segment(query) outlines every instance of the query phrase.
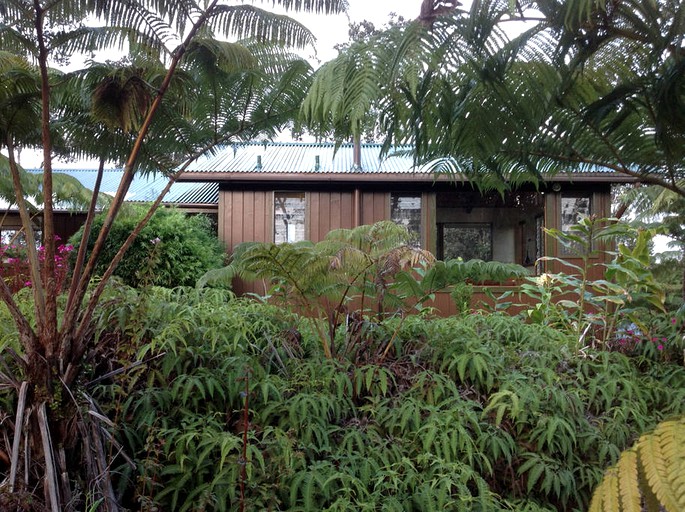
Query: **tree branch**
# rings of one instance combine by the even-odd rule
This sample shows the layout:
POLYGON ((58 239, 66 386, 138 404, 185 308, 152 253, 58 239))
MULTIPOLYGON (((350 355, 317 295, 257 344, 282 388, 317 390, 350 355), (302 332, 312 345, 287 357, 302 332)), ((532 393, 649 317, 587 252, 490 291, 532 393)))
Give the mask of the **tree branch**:
MULTIPOLYGON (((154 117, 169 86, 172 78, 179 63, 195 35, 211 14, 219 0, 212 0, 209 6, 196 21, 181 45, 175 51, 168 70, 160 86, 156 97, 148 111, 124 168, 124 173, 113 201, 104 220, 103 225, 81 276, 74 300, 74 304, 80 304, 86 292, 87 287, 112 226, 119 212, 134 176, 134 170, 135 164, 154 117)), ((72 329, 74 325, 64 325, 62 329, 66 332, 72 329)))
POLYGON ((26 247, 34 299, 34 305, 38 330, 41 331, 46 320, 45 311, 45 295, 40 273, 40 263, 35 245, 35 236, 22 185, 17 164, 15 159, 13 142, 10 134, 7 134, 6 145, 8 149, 8 155, 10 171, 12 176, 13 185, 16 201, 26 238, 26 247))

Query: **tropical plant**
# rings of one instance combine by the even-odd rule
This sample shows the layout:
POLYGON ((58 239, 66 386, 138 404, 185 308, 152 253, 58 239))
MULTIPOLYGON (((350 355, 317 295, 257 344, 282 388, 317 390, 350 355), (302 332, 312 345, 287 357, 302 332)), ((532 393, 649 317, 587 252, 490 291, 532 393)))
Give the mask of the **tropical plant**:
MULTIPOLYGON (((26 257, 26 244, 19 240, 15 240, 14 242, 7 245, 0 243, 0 275, 5 282, 14 293, 22 288, 29 288, 33 285, 30 280, 28 259, 26 257)), ((66 279, 68 272, 68 259, 74 248, 72 244, 60 244, 57 248, 54 267, 56 273, 55 278, 57 285, 57 289, 61 291, 66 279)), ((40 263, 44 264, 44 249, 40 245, 37 250, 40 263)))
POLYGON ((412 246, 407 228, 389 221, 382 221, 372 225, 365 225, 350 229, 332 230, 320 243, 303 242, 291 244, 249 243, 236 250, 231 266, 225 271, 229 276, 239 273, 269 280, 273 287, 270 293, 312 319, 312 325, 319 334, 325 352, 330 358, 336 354, 336 333, 341 323, 353 330, 362 328, 363 317, 371 312, 382 318, 386 315, 405 311, 409 308, 407 301, 415 297, 402 294, 394 285, 394 278, 407 269, 411 272, 431 265, 435 259, 430 252, 412 246), (321 319, 326 319, 326 330, 321 323, 321 319))
MULTIPOLYGON (((14 197, 27 239, 35 239, 16 151, 20 147, 42 148, 43 237, 45 250, 43 273, 36 248, 27 243, 33 298, 30 314, 18 301, 4 282, 0 282, 0 295, 17 328, 20 352, 2 352, 2 382, 17 392, 15 427, 7 436, 13 437, 8 485, 10 492, 30 492, 36 482, 44 482, 45 498, 34 496, 40 506, 55 512, 80 508, 77 474, 82 471, 87 482, 95 485, 89 496, 106 510, 117 509, 104 449, 106 422, 78 388, 86 357, 94 344, 92 320, 112 273, 187 162, 227 140, 278 126, 299 102, 297 94, 303 87, 304 66, 289 59, 273 59, 282 65, 260 68, 261 58, 284 53, 263 51, 269 43, 303 47, 313 41, 310 32, 296 21, 246 4, 213 0, 203 5, 192 2, 122 1, 35 1, 11 0, 0 5, 3 17, 0 27, 1 70, 7 70, 8 54, 20 60, 0 81, 3 108, 10 107, 15 115, 3 117, 1 148, 6 149, 14 197), (84 243, 79 247, 66 300, 60 300, 54 271, 56 247, 54 239, 55 192, 52 159, 55 153, 101 158, 124 161, 122 180, 87 260, 84 243), (174 169, 168 184, 123 245, 96 286, 89 288, 97 262, 135 174, 151 168, 151 161, 167 172, 174 169), (86 71, 65 74, 49 67, 61 62, 126 46, 130 57, 106 72, 94 60, 86 71), (238 100, 230 106, 243 108, 237 118, 218 99, 224 86, 235 86, 238 100), (258 43, 251 52, 246 44, 214 42, 214 34, 241 39, 254 38, 258 43), (194 107, 213 107, 213 112, 193 125, 194 107), (275 68, 281 71, 273 82, 268 77, 275 68), (28 425, 27 437, 20 425, 28 425), (233 80, 223 80, 230 71, 233 80), (212 83, 209 73, 219 78, 212 83)), ((332 0, 297 2, 287 0, 276 3, 287 8, 329 12, 340 10, 343 2, 332 0)), ((99 188, 97 184, 89 208, 83 240, 89 239, 99 188)))
MULTIPOLYGON (((414 147, 417 164, 434 161, 435 169, 463 176, 482 187, 504 189, 523 181, 541 182, 549 172, 606 169, 646 183, 658 185, 684 196, 683 138, 685 133, 683 81, 685 20, 682 2, 642 0, 627 2, 534 0, 517 2, 491 0, 472 3, 468 10, 446 9, 445 15, 423 18, 401 30, 393 30, 355 44, 319 70, 302 112, 312 128, 334 129, 339 138, 359 134, 367 110, 379 108, 378 131, 385 134, 385 149, 407 142, 414 147)), ((423 5, 451 7, 455 4, 428 0, 423 5)))
MULTIPOLYGON (((219 268, 224 262, 225 252, 215 233, 210 220, 202 215, 188 215, 178 210, 166 208, 156 211, 137 239, 131 246, 126 257, 113 273, 129 286, 153 285, 171 287, 193 285, 200 276, 212 268, 219 268)), ((141 205, 125 205, 115 222, 104 248, 102 260, 95 268, 95 273, 100 276, 106 271, 110 261, 146 212, 148 207, 141 205)), ((97 232, 103 223, 105 213, 94 218, 93 229, 97 232)), ((78 231, 70 240, 73 246, 79 246, 83 231, 78 231)), ((92 234, 87 247, 92 248, 96 238, 92 234)))
POLYGON ((594 492, 589 512, 615 512, 649 510, 658 510, 675 511, 685 509, 685 483, 682 478, 685 473, 685 417, 660 423, 653 432, 644 434, 632 448, 623 452, 617 464, 607 471, 601 483, 594 492))
MULTIPOLYGON (((685 286, 683 279, 685 275, 685 233, 683 229, 683 213, 685 209, 685 199, 672 191, 655 186, 643 187, 628 188, 622 195, 622 199, 635 222, 650 227, 658 229, 660 233, 669 237, 668 250, 659 255, 661 260, 670 260, 680 265, 680 300, 685 302, 685 286)), ((673 285, 673 279, 670 275, 669 284, 673 285)))
POLYGON ((653 276, 650 269, 649 242, 654 233, 648 230, 634 228, 628 224, 591 216, 582 219, 567 232, 551 229, 546 231, 570 254, 568 259, 557 257, 543 257, 542 261, 553 261, 561 267, 561 271, 532 278, 521 286, 520 293, 534 300, 534 304, 523 311, 526 317, 535 322, 551 324, 574 333, 581 347, 588 342, 592 344, 599 342, 605 345, 613 341, 619 328, 631 322, 640 322, 638 312, 646 308, 664 311, 664 291, 653 276), (611 245, 620 239, 632 241, 632 247, 620 242, 616 251, 605 251, 606 244, 611 245), (609 263, 603 263, 595 257, 602 250, 611 256, 609 263), (593 274, 603 276, 593 280, 593 274))
POLYGON ((427 300, 433 300, 437 291, 448 290, 458 309, 462 314, 470 311, 473 293, 473 285, 502 283, 515 279, 521 279, 529 275, 528 270, 520 265, 512 263, 505 263, 493 261, 452 259, 445 261, 437 261, 429 269, 410 272, 402 271, 395 278, 395 288, 402 291, 404 295, 413 297, 418 309, 422 308, 427 300))
POLYGON ((137 352, 148 363, 123 372, 128 357, 99 359, 108 366, 107 378, 90 381, 91 397, 119 427, 112 432, 130 461, 121 455, 114 460, 115 493, 128 508, 175 510, 376 510, 386 508, 393 510, 586 510, 603 472, 643 433, 670 416, 684 414, 685 369, 679 364, 589 349, 585 357, 577 355, 573 335, 503 314, 465 316, 429 320, 418 315, 389 319, 375 327, 381 340, 395 335, 395 352, 383 361, 366 361, 326 357, 319 339, 304 320, 286 309, 245 299, 232 299, 229 292, 215 289, 176 289, 111 287, 96 317, 103 349, 137 352))

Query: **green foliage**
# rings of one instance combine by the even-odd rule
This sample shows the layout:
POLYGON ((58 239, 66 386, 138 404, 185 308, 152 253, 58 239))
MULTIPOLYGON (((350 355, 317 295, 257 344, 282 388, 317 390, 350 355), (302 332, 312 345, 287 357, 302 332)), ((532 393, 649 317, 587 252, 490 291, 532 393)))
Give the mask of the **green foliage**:
POLYGON ((552 229, 547 232, 570 254, 569 259, 554 257, 543 257, 544 261, 554 261, 566 270, 533 278, 521 286, 521 293, 534 300, 533 305, 524 311, 524 315, 533 322, 550 324, 574 333, 581 344, 598 342, 606 346, 611 344, 621 323, 639 322, 638 312, 659 310, 664 311, 665 293, 652 274, 650 267, 649 242, 654 233, 650 230, 636 229, 627 224, 608 219, 598 219, 591 216, 582 219, 567 232, 552 229), (601 249, 604 245, 627 239, 632 241, 632 247, 620 242, 616 251, 608 251, 601 249), (604 263, 596 257, 603 251, 611 257, 610 263, 604 263), (591 279, 593 269, 599 269, 603 278, 591 279))
MULTIPOLYGON (((342 324, 346 316, 350 327, 350 317, 356 317, 355 326, 361 329, 364 325, 364 315, 376 313, 379 318, 408 310, 417 301, 413 290, 406 291, 394 285, 398 276, 423 270, 434 261, 433 255, 427 251, 412 247, 407 229, 390 221, 382 221, 372 225, 366 225, 351 229, 340 229, 329 232, 323 241, 317 243, 301 242, 292 244, 254 243, 243 244, 234 254, 232 263, 225 271, 229 276, 237 275, 250 276, 269 280, 273 285, 270 294, 283 303, 294 307, 300 312, 312 318, 312 326, 317 331, 326 355, 330 357, 337 353, 336 340, 336 328, 342 324)), ((363 340, 350 330, 344 345, 363 340)))
MULTIPOLYGON (((126 254, 114 273, 130 286, 136 286, 148 284, 170 287, 191 285, 209 269, 219 267, 224 260, 224 252, 221 244, 216 236, 208 218, 200 215, 187 215, 175 209, 160 209, 155 213, 126 254)), ((115 222, 102 255, 97 266, 96 273, 104 272, 120 247, 146 212, 146 207, 127 205, 115 222)), ((88 242, 90 249, 93 245, 97 234, 104 220, 104 213, 95 218, 91 237, 88 242)), ((81 230, 71 240, 76 247, 80 243, 81 230)))
POLYGON ((416 269, 410 272, 402 271, 397 275, 394 287, 406 296, 413 297, 416 303, 416 307, 420 309, 426 300, 434 298, 435 292, 446 289, 451 290, 451 296, 460 312, 465 314, 471 309, 472 285, 501 283, 514 279, 520 279, 529 275, 528 269, 517 264, 492 261, 452 259, 445 261, 437 261, 427 269, 416 269))
POLYGON ((459 181, 464 177, 481 188, 505 190, 523 181, 539 183, 547 173, 604 169, 668 188, 684 196, 683 135, 685 131, 682 38, 685 28, 684 6, 679 2, 658 2, 648 0, 614 3, 602 1, 491 0, 474 2, 448 16, 414 22, 355 43, 318 71, 301 111, 311 127, 320 131, 332 129, 339 139, 359 132, 368 112, 378 108, 377 130, 385 136, 384 149, 404 143, 413 145, 417 164, 432 162, 437 172, 447 172, 459 181), (525 29, 510 31, 511 20, 520 20, 525 29))
POLYGON ((603 471, 641 434, 669 415, 685 413, 685 368, 669 361, 645 360, 638 355, 604 351, 578 355, 573 335, 501 314, 477 314, 430 321, 418 316, 391 319, 373 327, 377 339, 395 339, 386 359, 327 358, 310 323, 279 307, 235 298, 221 289, 148 289, 137 291, 121 287, 111 289, 98 319, 103 340, 117 331, 146 364, 98 384, 95 397, 119 426, 116 434, 136 468, 120 458, 116 471, 124 505, 145 510, 281 510, 386 510, 541 511, 586 509, 603 471))
POLYGON ((495 262, 451 260, 446 262, 436 262, 432 254, 411 245, 411 238, 406 228, 389 221, 382 221, 375 224, 331 231, 320 243, 302 242, 292 244, 252 243, 241 244, 235 251, 231 265, 221 270, 208 273, 198 282, 198 286, 228 281, 236 275, 249 279, 260 278, 267 279, 273 284, 268 297, 288 305, 310 318, 312 331, 316 332, 328 357, 338 355, 357 360, 361 351, 366 352, 366 360, 384 360, 396 341, 395 334, 379 339, 376 325, 396 316, 406 317, 409 312, 426 312, 426 302, 433 299, 437 291, 453 288, 459 308, 464 312, 470 309, 470 283, 506 280, 527 275, 526 269, 518 265, 495 262), (343 324, 345 328, 342 337, 339 329, 343 324))

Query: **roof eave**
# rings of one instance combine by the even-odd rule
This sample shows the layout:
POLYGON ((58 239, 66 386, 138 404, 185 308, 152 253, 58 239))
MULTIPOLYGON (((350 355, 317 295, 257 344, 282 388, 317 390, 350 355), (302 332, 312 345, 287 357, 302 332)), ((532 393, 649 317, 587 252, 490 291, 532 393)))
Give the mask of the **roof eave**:
MULTIPOLYGON (((191 172, 183 173, 177 181, 188 182, 248 183, 264 182, 285 183, 299 182, 314 183, 334 183, 377 182, 409 183, 413 182, 422 183, 431 183, 436 181, 447 182, 452 181, 462 183, 470 181, 463 176, 436 175, 432 173, 380 173, 376 172, 358 173, 299 173, 211 172, 191 172)), ((614 173, 580 173, 568 174, 564 173, 550 176, 544 182, 555 182, 614 183, 630 183, 638 181, 635 177, 614 173)))

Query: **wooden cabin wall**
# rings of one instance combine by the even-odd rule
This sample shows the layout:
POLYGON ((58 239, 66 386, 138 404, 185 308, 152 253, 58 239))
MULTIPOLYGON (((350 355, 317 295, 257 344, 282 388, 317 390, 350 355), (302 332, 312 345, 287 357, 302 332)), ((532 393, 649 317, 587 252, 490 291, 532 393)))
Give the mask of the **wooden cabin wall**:
POLYGON ((364 225, 373 224, 376 222, 383 220, 388 220, 390 217, 390 192, 362 192, 361 209, 361 224, 364 225))
POLYGON ((339 192, 333 191, 329 192, 319 191, 314 191, 307 194, 308 212, 309 221, 308 238, 315 242, 323 240, 328 232, 335 229, 350 229, 354 227, 354 195, 352 191, 339 192))
MULTIPOLYGON (((611 214, 611 201, 610 186, 596 187, 592 190, 580 188, 563 189, 559 192, 547 193, 545 199, 545 224, 546 228, 561 229, 561 199, 565 194, 574 195, 589 195, 591 199, 591 214, 600 218, 609 218, 611 214)), ((597 242, 595 256, 591 257, 590 263, 593 267, 589 269, 588 276, 590 280, 603 279, 605 268, 600 264, 608 262, 609 258, 605 251, 613 249, 607 242, 597 242)), ((547 234, 545 241, 545 250, 547 255, 561 258, 574 265, 581 265, 583 260, 564 254, 560 242, 547 234)), ((545 272, 555 273, 559 272, 574 273, 572 268, 563 266, 560 262, 551 261, 546 263, 545 272)))
MULTIPOLYGON (((269 242, 273 240, 274 190, 220 190, 218 225, 219 238, 225 243, 227 252, 231 253, 239 243, 249 241, 269 242)), ((346 190, 311 191, 307 193, 306 237, 315 243, 321 241, 330 230, 342 228, 348 229, 355 228, 354 189, 346 190)), ((360 192, 360 207, 359 218, 362 224, 370 224, 390 218, 390 192, 360 192)), ((237 293, 256 293, 263 294, 267 291, 268 283, 260 282, 249 283, 235 280, 234 289, 237 293)))
MULTIPOLYGON (((218 232, 220 239, 224 241, 228 252, 232 252, 237 244, 247 241, 269 242, 273 240, 273 212, 274 190, 220 190, 218 232)), ((342 228, 350 229, 354 227, 355 214, 354 209, 354 189, 345 191, 315 191, 307 192, 307 212, 306 227, 307 239, 316 242, 321 241, 330 230, 342 228)), ((361 192, 360 213, 361 224, 372 224, 378 221, 390 219, 389 192, 361 192)))
POLYGON ((226 190, 220 192, 218 220, 218 236, 225 243, 227 252, 231 253, 239 243, 249 241, 269 242, 273 240, 273 191, 226 190))
POLYGON ((62 243, 66 243, 67 240, 80 229, 85 222, 87 215, 84 213, 56 213, 54 216, 55 232, 61 239, 62 243))
MULTIPOLYGON (((358 195, 360 211, 355 213, 355 189, 348 188, 341 190, 326 190, 306 191, 306 238, 314 242, 321 241, 330 230, 355 227, 355 219, 359 219, 360 224, 370 224, 390 218, 390 190, 359 191, 358 195)), ((218 228, 219 236, 224 242, 229 253, 240 243, 246 241, 273 242, 274 190, 220 190, 218 228)), ((422 221, 423 241, 426 248, 435 251, 436 238, 435 215, 435 193, 423 192, 424 213, 422 221)), ((610 216, 610 191, 608 186, 599 186, 590 191, 579 187, 571 189, 571 193, 591 194, 591 207, 593 215, 604 217, 610 216)), ((570 190, 566 187, 560 192, 548 191, 545 195, 545 227, 557 229, 561 228, 561 197, 570 190)), ((548 236, 545 241, 546 255, 564 258, 577 265, 581 260, 563 255, 556 240, 548 236)), ((236 283, 235 291, 239 293, 249 292, 263 294, 268 291, 268 283, 236 283)), ((602 277, 603 268, 599 264, 605 260, 599 255, 592 260, 598 266, 590 272, 589 279, 598 279, 602 277)), ((452 313, 454 309, 447 297, 439 299, 438 309, 452 313)), ((547 262, 544 269, 548 272, 571 271, 562 267, 556 262, 547 262)), ((604 250, 608 247, 597 247, 604 250)))

